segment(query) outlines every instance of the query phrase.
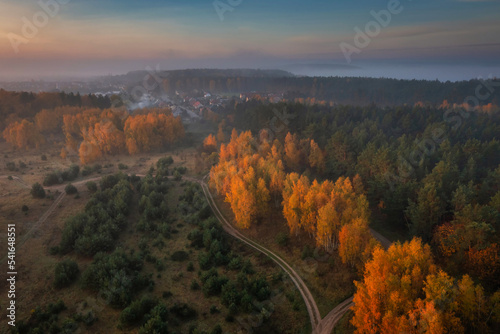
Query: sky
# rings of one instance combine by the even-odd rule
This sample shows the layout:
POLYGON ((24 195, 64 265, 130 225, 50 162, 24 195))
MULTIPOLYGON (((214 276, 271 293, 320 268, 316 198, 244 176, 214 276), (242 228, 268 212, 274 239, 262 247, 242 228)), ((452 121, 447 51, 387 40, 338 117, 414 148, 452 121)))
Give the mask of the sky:
POLYGON ((71 76, 89 76, 124 73, 149 67, 163 70, 185 68, 284 68, 299 74, 332 75, 356 75, 459 80, 488 75, 500 76, 500 0, 351 0, 301 0, 118 0, 0 0, 0 80, 17 78, 28 79, 71 76), (372 13, 380 13, 378 23, 372 13))

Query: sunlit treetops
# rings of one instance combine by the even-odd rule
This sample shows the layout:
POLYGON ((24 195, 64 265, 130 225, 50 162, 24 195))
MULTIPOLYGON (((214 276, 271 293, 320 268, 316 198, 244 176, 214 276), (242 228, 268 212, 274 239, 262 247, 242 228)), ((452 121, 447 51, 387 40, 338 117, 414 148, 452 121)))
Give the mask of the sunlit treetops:
POLYGON ((106 109, 75 107, 59 107, 52 110, 45 109, 36 114, 33 122, 23 120, 11 123, 3 132, 3 136, 6 141, 18 149, 26 149, 38 147, 46 142, 44 136, 60 133, 64 134, 66 147, 60 155, 66 157, 69 152, 78 152, 82 164, 87 164, 95 161, 105 155, 112 155, 125 153, 132 154, 147 152, 174 144, 185 135, 183 126, 180 117, 174 117, 169 109, 152 109, 138 110, 131 115, 126 110, 118 109, 106 109))
MULTIPOLYGON (((314 141, 298 143, 297 137, 290 134, 286 136, 284 149, 277 139, 270 143, 267 131, 261 131, 258 139, 253 137, 250 131, 239 133, 233 129, 229 143, 220 145, 219 163, 212 168, 210 182, 219 194, 223 195, 233 211, 237 225, 242 228, 249 228, 254 220, 264 216, 271 210, 281 210, 291 233, 295 235, 302 231, 306 232, 315 239, 318 246, 331 251, 341 246, 344 262, 358 266, 367 255, 366 248, 374 243, 368 231, 369 213, 368 204, 359 175, 352 179, 341 177, 336 182, 311 180, 305 175, 300 175, 296 172, 286 173, 285 164, 291 170, 301 170, 303 162, 311 168, 323 168, 325 155, 314 141), (310 160, 305 152, 304 147, 311 147, 310 160), (356 241, 356 248, 350 248, 345 244, 356 241), (340 240, 340 232, 344 227, 344 232, 340 240)), ((210 136, 205 140, 205 144, 213 142, 214 138, 210 136)))

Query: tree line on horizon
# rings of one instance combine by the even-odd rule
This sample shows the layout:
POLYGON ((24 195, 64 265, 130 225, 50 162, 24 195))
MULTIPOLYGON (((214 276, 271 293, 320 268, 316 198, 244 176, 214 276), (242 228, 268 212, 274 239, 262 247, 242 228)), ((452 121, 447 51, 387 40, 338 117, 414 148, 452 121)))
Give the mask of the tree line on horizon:
POLYGON ((163 91, 172 96, 176 91, 181 92, 205 91, 213 94, 244 93, 252 92, 263 93, 283 93, 286 101, 304 101, 330 103, 343 105, 366 106, 372 104, 382 106, 413 105, 420 103, 426 105, 438 106, 446 101, 451 104, 463 104, 467 96, 472 96, 478 91, 487 98, 478 101, 479 105, 500 106, 500 83, 496 78, 488 81, 474 79, 460 82, 398 79, 357 77, 298 77, 276 73, 266 76, 247 76, 222 72, 218 74, 212 71, 205 74, 200 70, 187 72, 173 73, 163 79, 163 91))

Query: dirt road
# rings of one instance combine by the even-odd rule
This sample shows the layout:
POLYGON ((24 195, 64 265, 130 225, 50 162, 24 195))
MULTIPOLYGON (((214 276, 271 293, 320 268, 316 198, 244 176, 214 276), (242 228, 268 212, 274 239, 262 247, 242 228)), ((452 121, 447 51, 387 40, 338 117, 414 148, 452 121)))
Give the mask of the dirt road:
POLYGON ((209 190, 207 185, 204 180, 200 180, 189 178, 185 179, 199 183, 202 187, 204 193, 211 208, 216 216, 222 224, 225 231, 232 236, 240 240, 251 247, 261 252, 270 258, 282 268, 286 272, 300 292, 302 297, 304 300, 310 319, 312 328, 315 329, 321 321, 321 316, 314 298, 306 285, 296 271, 275 253, 244 236, 229 223, 216 205, 211 193, 209 190))

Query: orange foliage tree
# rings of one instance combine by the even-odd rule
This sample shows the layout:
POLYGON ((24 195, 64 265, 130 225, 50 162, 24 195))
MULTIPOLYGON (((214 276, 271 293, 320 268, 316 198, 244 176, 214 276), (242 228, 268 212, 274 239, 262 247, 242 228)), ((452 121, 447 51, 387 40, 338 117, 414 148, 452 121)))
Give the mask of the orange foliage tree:
POLYGON ((55 132, 61 129, 62 123, 62 117, 61 110, 49 110, 45 109, 35 115, 35 124, 38 130, 43 133, 48 133, 55 132))
POLYGON ((475 276, 483 280, 495 280, 497 283, 499 279, 498 275, 500 266, 499 248, 498 244, 494 243, 484 248, 472 247, 471 246, 467 252, 467 264, 469 272, 475 273, 475 276))
MULTIPOLYGON (((423 245, 420 239, 414 239, 403 244, 395 243, 386 251, 379 247, 375 249, 372 260, 366 263, 363 280, 355 283, 357 290, 354 296, 355 305, 353 308, 354 316, 351 321, 356 328, 356 333, 402 333, 410 327, 408 313, 415 308, 415 301, 424 295, 423 291, 425 278, 429 275, 438 273, 429 246, 423 245)), ((423 305, 419 305, 422 310, 428 307, 422 308, 423 305)))
POLYGON ((433 237, 433 241, 443 259, 443 262, 449 265, 458 266, 465 270, 468 274, 485 282, 495 285, 499 283, 500 265, 500 248, 496 242, 492 240, 493 228, 488 224, 484 223, 455 221, 442 224, 436 228, 433 237))
POLYGON ((45 142, 45 138, 41 135, 34 123, 27 121, 25 119, 19 122, 11 123, 3 132, 3 136, 6 141, 13 146, 19 149, 37 148, 45 142))
POLYGON ((217 140, 215 136, 211 134, 208 134, 210 135, 206 137, 203 142, 203 147, 204 151, 209 152, 215 152, 217 149, 217 140))
POLYGON ((500 289, 487 299, 481 285, 476 285, 468 275, 464 275, 459 281, 436 267, 429 246, 422 243, 420 239, 416 238, 403 244, 395 243, 386 251, 377 247, 373 253, 373 259, 366 263, 363 281, 355 282, 357 290, 354 296, 354 316, 351 321, 356 328, 356 333, 457 333, 472 332, 487 333, 489 322, 500 320, 500 289))
POLYGON ((74 109, 63 112, 62 120, 67 148, 71 150, 78 150, 81 162, 87 164, 92 162, 104 155, 115 155, 126 151, 131 155, 171 145, 184 137, 184 129, 180 117, 174 117, 169 109, 164 110, 158 109, 146 109, 137 111, 135 115, 130 116, 126 110, 74 109))
POLYGON ((131 149, 128 153, 133 154, 136 149, 140 152, 148 152, 154 149, 172 144, 184 137, 184 130, 180 117, 175 117, 171 114, 167 114, 149 113, 150 114, 132 116, 128 117, 124 125, 124 131, 127 144, 127 148, 131 149))
POLYGON ((275 163, 271 150, 267 150, 267 155, 261 157, 260 153, 265 152, 264 147, 268 144, 265 140, 257 141, 249 131, 239 134, 234 128, 229 143, 221 145, 219 153, 219 163, 212 167, 210 175, 210 185, 216 189, 217 193, 225 197, 226 202, 230 204, 238 226, 242 228, 248 228, 253 220, 263 216, 270 211, 271 196, 275 198, 280 195, 285 175, 282 162, 279 158, 275 163), (244 203, 242 198, 246 199, 248 203, 244 203))
POLYGON ((283 213, 291 232, 296 234, 302 228, 316 239, 317 245, 331 251, 338 246, 338 236, 342 227, 352 222, 357 218, 361 218, 364 222, 368 222, 368 202, 365 195, 356 193, 349 178, 339 178, 335 184, 329 181, 319 183, 315 180, 311 183, 307 177, 292 173, 287 176, 283 190, 283 213))
POLYGON ((302 226, 303 211, 302 209, 305 198, 309 190, 310 182, 308 178, 304 175, 300 177, 297 173, 290 173, 285 180, 283 190, 283 214, 286 220, 291 234, 298 234, 302 226))
POLYGON ((326 167, 326 161, 324 152, 320 149, 317 143, 313 140, 311 140, 310 143, 310 153, 308 158, 309 160, 309 165, 317 170, 318 173, 322 174, 324 171, 326 167))
POLYGON ((287 167, 293 171, 300 171, 301 167, 301 153, 297 137, 289 133, 285 136, 285 160, 287 167))
POLYGON ((378 243, 371 235, 368 226, 368 222, 361 218, 356 218, 350 223, 343 226, 339 234, 339 254, 343 263, 346 263, 353 267, 361 268, 371 255, 372 251, 377 247, 378 243))

